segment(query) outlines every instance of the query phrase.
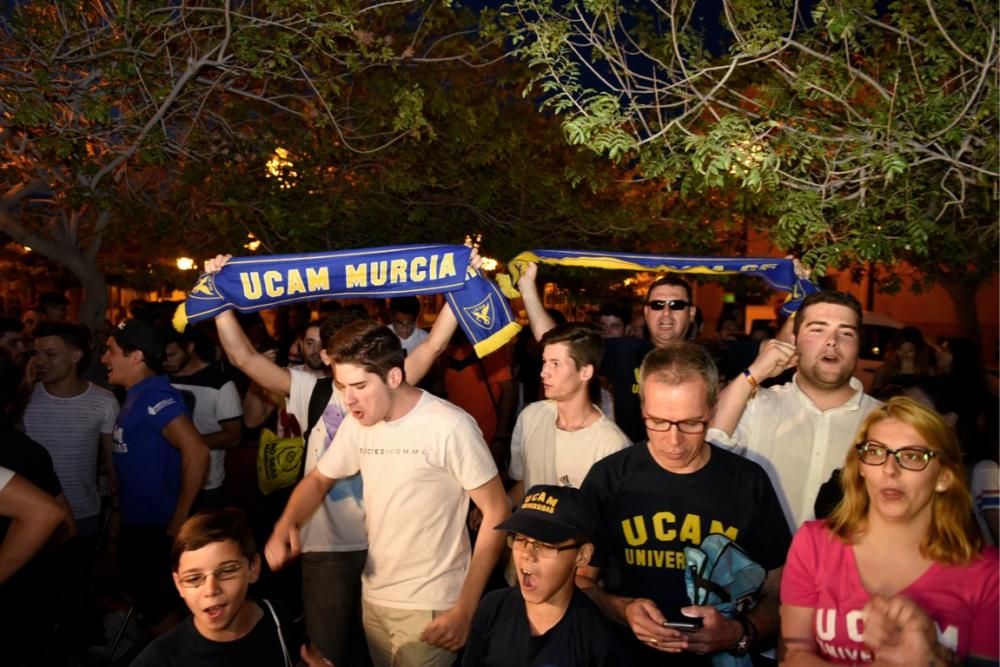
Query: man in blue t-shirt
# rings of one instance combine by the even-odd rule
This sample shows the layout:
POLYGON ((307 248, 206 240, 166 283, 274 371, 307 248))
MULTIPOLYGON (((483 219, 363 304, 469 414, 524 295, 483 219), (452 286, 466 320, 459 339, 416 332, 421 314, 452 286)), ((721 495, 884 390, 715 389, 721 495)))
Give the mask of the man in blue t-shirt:
POLYGON ((180 620, 171 613, 176 605, 170 574, 169 549, 173 537, 189 514, 192 504, 203 482, 209 461, 209 450, 194 427, 180 394, 160 372, 165 348, 164 338, 151 321, 132 319, 122 322, 113 332, 101 361, 109 370, 108 382, 124 387, 128 391, 113 432, 113 457, 119 483, 119 499, 122 522, 120 545, 121 562, 139 619, 157 636, 180 620))

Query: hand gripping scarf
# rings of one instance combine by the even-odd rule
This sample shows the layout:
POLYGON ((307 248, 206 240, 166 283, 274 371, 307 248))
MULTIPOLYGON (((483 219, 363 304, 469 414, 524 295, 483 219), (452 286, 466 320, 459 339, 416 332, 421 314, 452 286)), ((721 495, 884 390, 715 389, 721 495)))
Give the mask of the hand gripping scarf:
POLYGON ((471 249, 462 245, 404 245, 332 252, 232 258, 217 274, 202 274, 174 315, 173 324, 178 330, 228 309, 250 312, 281 305, 323 298, 393 297, 434 293, 443 293, 464 332, 472 343, 478 356, 483 357, 501 347, 518 333, 520 326, 515 322, 508 302, 494 283, 467 266, 471 249))
POLYGON ((789 296, 781 309, 782 313, 789 315, 797 310, 805 297, 819 289, 806 279, 796 276, 792 260, 763 257, 728 258, 671 256, 608 252, 565 250, 533 250, 520 253, 508 265, 511 276, 501 275, 496 278, 504 294, 511 298, 519 296, 515 286, 527 263, 534 262, 555 265, 639 271, 670 272, 707 275, 721 275, 744 274, 761 278, 776 290, 789 292, 789 296))

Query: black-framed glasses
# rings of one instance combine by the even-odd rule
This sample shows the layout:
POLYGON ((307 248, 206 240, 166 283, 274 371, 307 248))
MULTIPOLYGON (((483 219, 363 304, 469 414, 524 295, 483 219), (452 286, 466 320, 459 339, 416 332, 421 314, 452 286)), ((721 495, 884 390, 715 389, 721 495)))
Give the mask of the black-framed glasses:
POLYGON ((647 304, 651 310, 656 311, 662 310, 666 307, 673 311, 682 311, 690 307, 691 303, 687 300, 679 299, 663 300, 659 299, 649 301, 647 304))
POLYGON ((708 422, 699 420, 686 420, 676 421, 646 416, 643 418, 645 426, 648 430, 656 432, 668 432, 672 427, 676 427, 679 432, 683 434, 693 435, 702 434, 707 430, 708 422))
POLYGON ((548 544, 529 539, 520 535, 508 534, 507 539, 507 544, 510 549, 515 552, 521 552, 530 546, 533 551, 535 556, 545 559, 553 559, 557 557, 560 552, 579 548, 581 544, 573 543, 568 545, 558 546, 548 544))
POLYGON ((927 468, 933 458, 940 456, 940 452, 918 447, 906 447, 898 449, 892 449, 878 442, 870 441, 856 446, 861 462, 867 465, 878 466, 885 464, 889 456, 893 456, 900 467, 907 470, 916 471, 921 471, 927 468))
POLYGON ((210 574, 218 581, 230 580, 237 577, 247 561, 234 561, 224 565, 210 573, 193 573, 184 575, 179 578, 180 584, 187 588, 198 588, 204 584, 210 574))

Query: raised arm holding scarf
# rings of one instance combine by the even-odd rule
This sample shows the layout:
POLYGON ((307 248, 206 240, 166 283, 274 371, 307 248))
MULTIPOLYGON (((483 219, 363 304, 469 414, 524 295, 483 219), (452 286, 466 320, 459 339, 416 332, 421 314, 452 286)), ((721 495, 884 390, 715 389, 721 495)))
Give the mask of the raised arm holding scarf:
POLYGON ((181 331, 186 324, 201 321, 228 309, 250 312, 282 305, 324 298, 374 298, 443 293, 463 330, 481 358, 501 347, 518 333, 520 326, 514 320, 507 300, 492 281, 468 266, 471 248, 461 245, 430 244, 426 245, 404 245, 329 252, 232 258, 217 274, 202 274, 174 316, 174 327, 181 331))
POLYGON ((513 299, 520 295, 514 287, 526 264, 532 262, 554 265, 638 271, 669 272, 708 275, 722 275, 745 274, 761 278, 776 290, 788 292, 789 296, 781 309, 786 316, 796 311, 804 298, 818 289, 807 279, 796 276, 793 260, 762 257, 729 258, 670 256, 612 252, 543 249, 522 252, 509 262, 508 267, 512 276, 498 276, 498 281, 504 294, 513 299))

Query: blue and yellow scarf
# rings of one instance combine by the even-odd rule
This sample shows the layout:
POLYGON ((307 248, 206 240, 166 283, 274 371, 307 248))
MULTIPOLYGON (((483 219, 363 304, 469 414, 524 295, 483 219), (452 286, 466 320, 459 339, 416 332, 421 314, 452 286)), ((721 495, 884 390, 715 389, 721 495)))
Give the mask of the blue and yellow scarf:
POLYGON ((508 303, 495 284, 468 266, 471 249, 463 245, 429 245, 405 245, 331 252, 232 258, 218 274, 202 274, 174 315, 174 326, 182 331, 188 322, 195 323, 228 309, 250 312, 287 304, 323 298, 395 297, 443 292, 459 323, 481 358, 504 345, 518 333, 520 326, 515 322, 508 303))
POLYGON ((762 257, 728 258, 671 256, 610 252, 543 249, 522 252, 508 263, 510 276, 498 276, 498 281, 505 295, 512 299, 520 296, 515 287, 527 262, 535 262, 554 265, 639 271, 668 272, 708 275, 722 275, 743 274, 758 277, 766 281, 773 289, 790 293, 781 310, 786 316, 796 311, 804 298, 819 289, 806 279, 796 276, 793 260, 762 257))

